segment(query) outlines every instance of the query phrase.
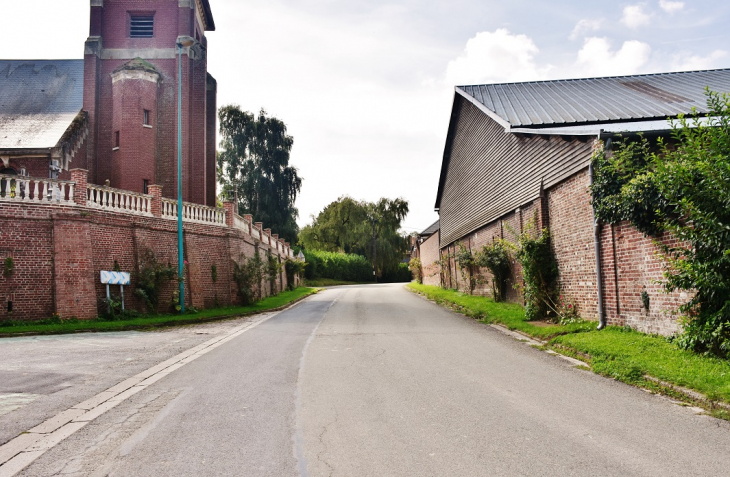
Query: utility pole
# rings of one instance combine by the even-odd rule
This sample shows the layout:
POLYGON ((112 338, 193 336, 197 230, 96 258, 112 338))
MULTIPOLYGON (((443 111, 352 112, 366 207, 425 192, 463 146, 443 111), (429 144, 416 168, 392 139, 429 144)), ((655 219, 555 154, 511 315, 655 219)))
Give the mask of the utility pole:
POLYGON ((376 225, 375 227, 376 221, 375 217, 371 217, 372 229, 372 245, 373 267, 373 271, 374 281, 377 282, 376 265, 376 225))

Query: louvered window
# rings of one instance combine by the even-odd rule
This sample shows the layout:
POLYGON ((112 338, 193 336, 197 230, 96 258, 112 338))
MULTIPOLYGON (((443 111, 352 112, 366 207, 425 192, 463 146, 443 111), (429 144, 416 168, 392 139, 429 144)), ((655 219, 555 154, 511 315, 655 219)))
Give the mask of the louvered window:
POLYGON ((130 27, 130 38, 149 38, 153 37, 153 29, 154 23, 152 15, 135 15, 131 16, 130 27))

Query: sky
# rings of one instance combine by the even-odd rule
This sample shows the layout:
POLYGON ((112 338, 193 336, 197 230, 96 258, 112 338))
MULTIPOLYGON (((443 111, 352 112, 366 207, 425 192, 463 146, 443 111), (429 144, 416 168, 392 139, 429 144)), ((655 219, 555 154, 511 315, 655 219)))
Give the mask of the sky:
MULTIPOLYGON (((438 218, 434 205, 455 85, 476 84, 635 74, 730 67, 730 3, 716 0, 622 2, 559 0, 541 1, 441 0, 344 1, 318 0, 210 0, 217 31, 208 32, 208 70, 218 81, 218 105, 237 104, 247 111, 264 110, 285 122, 294 140, 290 163, 297 167, 304 184, 296 203, 301 227, 328 204, 344 194, 359 200, 402 197, 409 202, 410 212, 402 225, 405 232, 420 232, 438 218)), ((83 58, 83 43, 88 35, 89 0, 26 0, 4 5, 4 45, 0 57, 7 59, 83 58)))

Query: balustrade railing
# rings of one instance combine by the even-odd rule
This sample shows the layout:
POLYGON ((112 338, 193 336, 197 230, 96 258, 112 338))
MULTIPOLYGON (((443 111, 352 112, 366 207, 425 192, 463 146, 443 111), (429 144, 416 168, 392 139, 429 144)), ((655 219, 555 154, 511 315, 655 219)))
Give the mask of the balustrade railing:
POLYGON ((53 179, 35 178, 23 176, 0 174, 0 201, 52 204, 73 204, 74 182, 53 179))
MULTIPOLYGON (((225 210, 187 202, 183 202, 183 221, 187 221, 206 224, 210 224, 226 226, 225 215, 225 210)), ((173 219, 177 219, 178 215, 178 204, 176 200, 170 199, 162 199, 162 207, 161 214, 163 218, 173 219)))
POLYGON ((151 207, 152 196, 114 188, 89 184, 87 187, 87 206, 98 209, 137 215, 152 216, 151 207))

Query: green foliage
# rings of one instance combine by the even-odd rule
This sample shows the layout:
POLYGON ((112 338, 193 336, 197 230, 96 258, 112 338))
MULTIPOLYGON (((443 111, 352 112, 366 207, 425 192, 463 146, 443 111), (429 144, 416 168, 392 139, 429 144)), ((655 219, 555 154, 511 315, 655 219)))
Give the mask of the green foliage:
POLYGON ((477 279, 473 273, 473 268, 475 264, 475 258, 470 249, 461 243, 457 243, 457 249, 455 253, 456 261, 460 269, 461 277, 465 287, 465 292, 472 295, 477 283, 477 279))
POLYGON ((295 286, 295 276, 302 278, 302 275, 306 268, 307 263, 294 259, 287 259, 284 263, 284 267, 287 278, 287 288, 290 290, 294 290, 295 286))
POLYGON ((211 279, 213 283, 216 283, 218 277, 217 266, 216 264, 212 264, 211 267, 211 279))
POLYGON ((383 273, 380 279, 380 283, 396 283, 411 282, 413 279, 413 275, 407 263, 400 263, 395 267, 386 269, 383 273))
POLYGON ((679 240, 668 245, 660 245, 666 265, 663 284, 665 291, 692 290, 691 298, 678 309, 685 317, 684 331, 676 341, 682 347, 723 357, 730 355, 730 95, 708 92, 709 122, 698 116, 690 118, 680 117, 675 124, 671 144, 658 141, 655 149, 650 148, 644 138, 639 141, 644 146, 631 148, 630 144, 618 144, 613 156, 600 152, 594 159, 597 177, 601 179, 594 187, 594 202, 598 210, 610 210, 612 203, 624 204, 624 211, 617 215, 603 214, 599 218, 613 223, 618 220, 630 220, 633 225, 647 233, 669 232, 679 240), (621 162, 630 163, 620 181, 611 174, 621 162))
POLYGON ((286 125, 277 118, 271 117, 262 109, 256 117, 253 113, 241 111, 239 106, 230 105, 219 108, 221 148, 217 158, 217 178, 222 187, 222 195, 231 198, 237 196, 238 200, 237 209, 239 214, 251 214, 259 221, 263 222, 287 241, 295 244, 298 231, 296 220, 298 212, 294 205, 301 188, 302 179, 298 175, 297 169, 289 165, 290 153, 293 143, 293 138, 286 134, 287 130, 286 125))
POLYGON ((250 305, 257 302, 261 299, 261 283, 268 267, 268 263, 264 263, 257 248, 254 256, 248 259, 242 255, 240 262, 233 261, 233 278, 237 288, 238 296, 240 297, 242 305, 250 305))
POLYGON ((410 260, 408 265, 411 272, 413 276, 417 283, 422 284, 423 282, 423 275, 422 264, 420 258, 415 257, 410 260))
POLYGON ((490 272, 492 276, 492 289, 495 302, 505 301, 507 288, 511 275, 511 267, 512 258, 510 252, 510 244, 502 240, 498 240, 490 245, 485 245, 475 256, 474 261, 477 266, 487 268, 490 272))
POLYGON ((4 263, 3 276, 6 278, 10 277, 13 273, 15 269, 15 265, 14 260, 12 256, 8 256, 4 259, 4 263))
POLYGON ((339 253, 322 251, 316 251, 304 250, 305 259, 307 264, 305 271, 305 278, 310 279, 328 278, 330 279, 354 282, 373 282, 372 269, 371 265, 366 258, 360 255, 339 253))
POLYGON ((371 269, 376 268, 378 277, 388 272, 394 272, 398 267, 409 246, 408 238, 399 233, 402 221, 408 213, 408 204, 405 200, 381 198, 376 202, 359 202, 344 195, 330 204, 313 220, 312 224, 303 228, 298 239, 305 249, 347 253, 365 256, 371 263, 371 269))
POLYGON ((176 271, 170 264, 164 265, 158 262, 153 251, 147 248, 143 253, 141 259, 141 267, 135 281, 136 282, 134 294, 143 300, 149 312, 155 313, 158 307, 160 290, 164 283, 176 278, 176 271))
POLYGON ((525 311, 528 320, 532 320, 555 317, 551 304, 555 303, 558 286, 558 266, 550 242, 549 230, 545 229, 535 237, 533 233, 534 226, 528 226, 519 237, 516 258, 522 267, 523 285, 522 286, 526 304, 525 311))
POLYGON ((277 277, 281 272, 283 268, 283 264, 279 261, 278 257, 274 255, 269 251, 267 252, 266 274, 268 278, 270 286, 270 294, 274 295, 276 291, 276 281, 277 277))

